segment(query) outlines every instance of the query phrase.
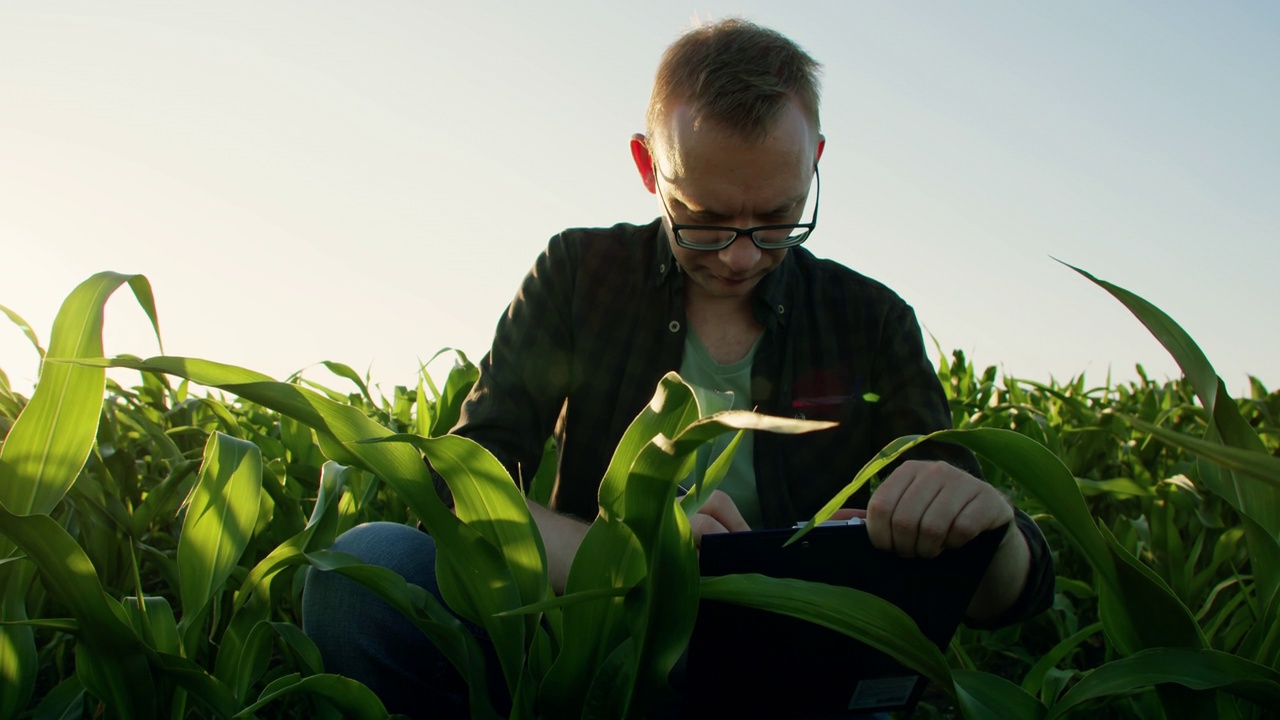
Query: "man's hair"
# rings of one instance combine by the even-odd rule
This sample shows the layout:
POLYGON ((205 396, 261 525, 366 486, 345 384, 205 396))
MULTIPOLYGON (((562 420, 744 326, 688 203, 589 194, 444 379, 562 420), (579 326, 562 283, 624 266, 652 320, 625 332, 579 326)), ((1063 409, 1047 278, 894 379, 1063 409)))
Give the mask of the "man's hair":
POLYGON ((748 139, 762 140, 768 133, 775 119, 792 97, 797 98, 803 111, 816 130, 819 126, 819 64, 795 43, 779 33, 742 19, 732 18, 691 29, 668 47, 662 58, 655 78, 646 118, 647 131, 650 137, 665 129, 669 109, 677 103, 688 101, 696 123, 711 121, 748 139))

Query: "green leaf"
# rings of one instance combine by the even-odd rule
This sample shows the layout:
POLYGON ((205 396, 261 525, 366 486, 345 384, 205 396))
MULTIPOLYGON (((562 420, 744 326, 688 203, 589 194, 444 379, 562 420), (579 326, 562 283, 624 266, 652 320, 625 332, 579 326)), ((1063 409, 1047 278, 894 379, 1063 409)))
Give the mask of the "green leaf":
POLYGON ((155 596, 146 596, 140 605, 136 597, 125 597, 122 602, 127 618, 134 630, 148 646, 159 652, 177 655, 181 653, 181 645, 176 621, 171 607, 166 598, 155 596))
POLYGON ((1050 710, 1050 718, 1058 717, 1089 700, 1127 693, 1160 684, 1177 684, 1193 690, 1219 690, 1254 703, 1263 709, 1280 707, 1280 674, 1268 667, 1228 653, 1210 649, 1156 648, 1142 651, 1129 657, 1113 661, 1096 668, 1066 693, 1050 710))
POLYGON ((334 401, 303 387, 273 381, 258 373, 227 365, 189 358, 161 357, 145 360, 124 357, 101 361, 81 360, 82 364, 132 368, 174 374, 208 387, 217 387, 310 425, 328 459, 368 470, 392 485, 436 540, 439 550, 437 572, 442 594, 458 613, 484 625, 497 650, 508 682, 517 684, 525 650, 524 618, 494 618, 494 613, 521 606, 519 592, 500 552, 476 531, 461 522, 437 497, 430 474, 419 452, 404 443, 365 443, 360 441, 389 436, 391 432, 366 416, 359 409, 334 401))
POLYGON ((627 640, 615 647, 600 664, 595 672, 585 697, 582 701, 583 709, 581 716, 584 720, 614 720, 627 717, 627 702, 629 694, 620 690, 634 686, 636 673, 635 661, 636 653, 631 640, 627 640))
POLYGON ((323 661, 318 649, 312 640, 304 634, 301 628, 293 624, 284 622, 273 622, 268 625, 293 652, 309 675, 321 674, 323 670, 323 661))
POLYGON ((618 519, 598 519, 588 530, 573 561, 561 601, 563 608, 560 650, 546 676, 541 687, 540 701, 549 716, 579 715, 578 704, 589 691, 592 678, 605 661, 629 636, 628 622, 622 596, 641 581, 646 573, 644 550, 630 528, 618 519))
POLYGON ((1116 570, 1116 584, 1100 586, 1099 612, 1108 637, 1122 654, 1131 654, 1145 648, 1168 646, 1191 648, 1207 647, 1207 641, 1191 612, 1156 573, 1128 552, 1104 526, 1101 531, 1111 550, 1116 570))
POLYGON ((0 506, 0 531, 22 549, 40 570, 45 586, 75 617, 80 627, 80 639, 77 645, 77 670, 86 688, 122 718, 150 718, 155 716, 156 700, 147 648, 123 620, 123 610, 103 592, 93 565, 75 540, 60 526, 45 515, 17 516, 0 506))
MULTIPOLYGON (((50 513, 75 480, 93 445, 105 387, 105 371, 101 368, 46 362, 32 398, 18 417, 0 449, 0 503, 11 512, 21 515, 50 513)), ((105 302, 120 285, 128 283, 159 333, 150 286, 143 276, 100 272, 78 286, 66 299, 55 319, 49 349, 50 358, 93 358, 102 356, 102 316, 105 302)), ((7 549, 0 545, 0 556, 8 555, 7 549)))
MULTIPOLYGON (((218 661, 225 657, 236 657, 237 661, 228 669, 220 662, 216 672, 219 679, 229 683, 231 691, 239 701, 248 701, 250 688, 262 678, 272 658, 272 628, 268 621, 262 619, 257 622, 243 639, 237 638, 234 644, 223 643, 219 650, 218 661)), ((255 608, 256 603, 248 606, 237 617, 247 622, 249 616, 246 610, 250 612, 255 608)), ((232 634, 230 628, 223 638, 232 634)), ((263 612, 260 617, 267 617, 269 613, 263 612)))
POLYGON ((328 369, 336 375, 349 380, 356 384, 365 400, 371 405, 375 404, 373 399, 370 394, 365 380, 349 366, 341 363, 330 361, 323 361, 322 364, 328 369))
POLYGON ((458 361, 447 376, 442 394, 436 404, 430 432, 432 437, 440 436, 448 432, 459 421, 462 403, 479 376, 479 369, 468 360, 465 354, 456 350, 458 361))
MULTIPOLYGON (((543 600, 550 592, 547 580, 545 551, 540 533, 531 516, 525 499, 500 462, 485 448, 469 438, 452 435, 428 438, 410 434, 396 434, 378 439, 374 442, 406 442, 420 450, 431 464, 444 478, 454 498, 456 515, 495 547, 500 549, 519 589, 521 606, 543 600)), ((527 631, 531 633, 538 620, 532 617, 527 631)))
POLYGON ((921 633, 914 621, 898 607, 874 595, 854 589, 792 579, 773 578, 761 575, 749 574, 702 578, 701 595, 704 600, 717 600, 788 615, 841 632, 889 655, 903 664, 918 671, 940 687, 952 692, 951 672, 944 657, 937 647, 921 633))
POLYGON ((239 712, 234 717, 250 717, 257 711, 279 698, 298 693, 302 693, 323 699, 337 708, 344 718, 380 720, 389 717, 385 707, 370 689, 357 681, 339 675, 316 675, 303 678, 295 674, 277 679, 264 690, 258 701, 239 712))
POLYGON ((215 668, 215 676, 231 685, 236 698, 245 699, 250 688, 261 676, 271 656, 268 633, 258 627, 266 623, 274 603, 272 597, 272 580, 285 569, 307 564, 305 552, 330 545, 338 519, 338 503, 350 468, 328 461, 323 467, 317 497, 310 519, 302 530, 273 550, 249 572, 235 596, 232 618, 220 641, 215 668))
POLYGON ((73 675, 62 682, 46 695, 36 707, 33 720, 81 720, 85 710, 85 690, 77 677, 73 675))
POLYGON ((1035 663, 1025 676, 1021 688, 1033 697, 1040 695, 1044 679, 1050 669, 1054 668, 1074 651, 1083 642, 1102 630, 1102 623, 1098 622, 1089 625, 1061 641, 1035 663))
POLYGON ((6 623, 0 627, 0 720, 11 720, 18 717, 30 699, 35 687, 39 659, 34 637, 27 612, 26 597, 32 585, 34 566, 25 562, 12 562, 0 566, 0 620, 6 623))
MULTIPOLYGON (((1082 270, 1068 265, 1122 302, 1148 329, 1171 354, 1190 382, 1211 420, 1206 436, 1207 441, 1216 442, 1245 451, 1267 454, 1266 447, 1251 426, 1241 415, 1236 403, 1228 396, 1221 380, 1205 355, 1191 337, 1170 317, 1148 301, 1122 288, 1101 280, 1082 270)), ((1204 479, 1214 491, 1265 531, 1257 542, 1267 544, 1261 556, 1254 559, 1254 571, 1266 597, 1280 589, 1280 551, 1276 546, 1280 539, 1280 488, 1247 481, 1230 470, 1218 476, 1206 475, 1204 479)))
POLYGON ((928 439, 928 436, 912 435, 898 438, 890 442, 869 461, 864 466, 847 485, 833 496, 828 502, 787 541, 788 545, 800 539, 815 527, 830 518, 835 511, 841 508, 852 495, 881 470, 892 462, 900 455, 928 439))
MULTIPOLYGON (((693 627, 699 595, 697 560, 687 514, 675 508, 677 482, 689 475, 698 449, 726 432, 745 429, 775 432, 800 433, 831 427, 830 423, 795 420, 738 411, 713 412, 722 399, 685 383, 675 372, 664 377, 650 403, 625 434, 637 442, 647 434, 649 438, 635 455, 623 478, 620 496, 615 495, 613 513, 632 530, 645 553, 646 573, 640 585, 623 601, 637 654, 635 665, 637 681, 629 714, 644 716, 654 711, 672 668, 686 648, 693 627)), ((605 512, 605 488, 601 488, 601 509, 605 512)), ((620 446, 613 463, 626 456, 620 446)))
POLYGON ((23 626, 48 630, 74 635, 79 632, 79 623, 73 618, 38 618, 32 619, 9 621, 0 621, 0 625, 9 626, 23 626))
POLYGON ((209 674, 202 668, 186 658, 162 652, 151 660, 158 673, 186 692, 190 698, 203 703, 217 718, 230 718, 240 705, 227 687, 209 674))
MULTIPOLYGON (((336 462, 361 468, 380 477, 394 487, 444 550, 469 540, 468 531, 434 492, 431 476, 418 451, 404 444, 366 444, 359 441, 388 436, 391 432, 368 417, 359 409, 327 398, 303 387, 274 381, 262 374, 234 366, 191 358, 158 357, 147 360, 119 356, 109 360, 80 360, 81 364, 108 367, 126 367, 176 375, 207 387, 222 389, 299 421, 311 427, 327 457, 336 462)), ((474 593, 488 592, 488 576, 451 576, 444 578, 442 590, 449 591, 447 584, 475 580, 474 593)), ((449 551, 462 562, 470 562, 465 549, 449 551)))
MULTIPOLYGON (((266 593, 267 583, 279 572, 288 567, 306 563, 303 553, 316 548, 315 537, 328 528, 331 534, 338 519, 338 504, 349 468, 330 461, 323 466, 316 501, 306 527, 276 548, 251 569, 237 594, 234 607, 236 611, 245 604, 253 593, 266 593)), ((331 543, 322 543, 323 548, 331 543)))
POLYGON ((1106 480, 1092 480, 1084 478, 1076 478, 1077 483, 1083 493, 1090 496, 1104 494, 1122 498, 1127 497, 1150 497, 1154 495, 1154 490, 1140 485, 1130 478, 1114 478, 1106 480))
POLYGON ((1048 711, 1042 703, 1022 688, 1000 677, 988 673, 969 670, 956 670, 952 673, 957 701, 965 717, 975 720, 984 720, 988 718, 1002 718, 1036 720, 1046 717, 1048 711))
POLYGON ((1280 459, 1271 456, 1264 451, 1246 450, 1200 439, 1145 422, 1135 417, 1119 415, 1123 419, 1139 429, 1151 434, 1163 442, 1211 461, 1227 469, 1274 488, 1280 488, 1280 459))
POLYGON ((0 312, 7 316, 26 336, 36 350, 42 361, 46 354, 45 349, 41 346, 37 336, 29 324, 20 315, 3 305, 0 305, 0 312))
POLYGON ((473 718, 496 718, 487 689, 483 655, 475 638, 450 611, 438 602, 435 597, 418 586, 407 583, 401 576, 386 568, 366 564, 349 555, 327 551, 307 554, 307 561, 318 571, 335 571, 362 584, 403 615, 433 642, 467 682, 473 718))
POLYGON ((260 450, 251 443, 218 433, 209 435, 199 479, 192 492, 178 545, 177 557, 181 581, 180 593, 182 602, 184 632, 226 582, 248 544, 259 510, 262 482, 262 463, 260 450))

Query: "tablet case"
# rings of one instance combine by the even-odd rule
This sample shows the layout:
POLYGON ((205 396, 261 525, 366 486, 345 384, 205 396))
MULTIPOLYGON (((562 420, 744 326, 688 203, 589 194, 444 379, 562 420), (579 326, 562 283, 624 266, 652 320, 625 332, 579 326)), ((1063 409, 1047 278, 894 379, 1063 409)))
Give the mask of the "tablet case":
MULTIPOLYGON (((868 712, 902 710, 913 708, 928 682, 919 674, 857 640, 821 626, 788 616, 705 599, 700 605, 683 672, 685 717, 716 717, 854 717, 868 712)), ((895 604, 915 620, 924 635, 945 651, 1007 528, 985 532, 960 549, 947 550, 934 559, 905 559, 873 548, 864 525, 817 526, 796 544, 782 546, 795 532, 793 528, 703 536, 699 564, 703 576, 754 573, 842 585, 870 592, 895 604)))

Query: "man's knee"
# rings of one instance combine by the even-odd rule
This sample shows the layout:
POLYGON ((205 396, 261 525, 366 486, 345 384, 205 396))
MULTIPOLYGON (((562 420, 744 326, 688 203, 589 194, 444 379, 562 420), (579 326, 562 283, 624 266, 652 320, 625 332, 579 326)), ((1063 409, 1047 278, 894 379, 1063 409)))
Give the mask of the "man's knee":
MULTIPOLYGON (((431 590, 435 590, 435 542, 430 536, 411 526, 388 522, 374 522, 357 526, 340 535, 329 549, 354 556, 362 562, 386 568, 402 576, 408 582, 431 590)), ((386 603, 358 582, 333 571, 323 571, 309 567, 304 583, 302 617, 304 629, 310 636, 320 623, 342 620, 344 625, 349 625, 353 613, 360 617, 363 608, 380 607, 386 603)))

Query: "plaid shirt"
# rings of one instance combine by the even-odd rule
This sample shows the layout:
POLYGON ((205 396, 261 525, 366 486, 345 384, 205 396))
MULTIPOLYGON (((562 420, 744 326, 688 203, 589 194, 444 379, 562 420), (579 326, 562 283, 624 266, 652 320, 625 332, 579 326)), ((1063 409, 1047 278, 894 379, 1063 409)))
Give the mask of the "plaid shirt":
MULTIPOLYGON (((552 500, 552 509, 590 521, 596 517, 598 486, 622 434, 648 402, 662 375, 680 367, 687 328, 683 271, 677 265, 659 220, 644 226, 620 224, 611 228, 567 230, 551 239, 498 324, 491 352, 480 362, 480 377, 464 404, 455 433, 472 438, 490 450, 516 478, 531 479, 541 459, 545 440, 554 433, 559 447, 558 477, 552 500)), ((813 515, 887 443, 900 436, 950 428, 951 418, 946 398, 926 354, 913 310, 888 288, 832 261, 819 259, 800 246, 759 283, 753 298, 753 314, 764 329, 752 368, 752 404, 764 414, 839 421, 837 428, 800 435, 756 433, 754 451, 755 475, 765 526, 780 527, 813 515)), ((1019 510, 1017 520, 1032 550, 1032 574, 1022 600, 995 622, 1002 623, 1039 612, 1051 602, 1054 577, 1047 544, 1032 520, 1019 510)), ((980 478, 982 474, 973 455, 959 446, 939 443, 918 447, 913 458, 944 460, 980 478)), ((868 495, 865 486, 849 503, 864 508, 868 495)))

